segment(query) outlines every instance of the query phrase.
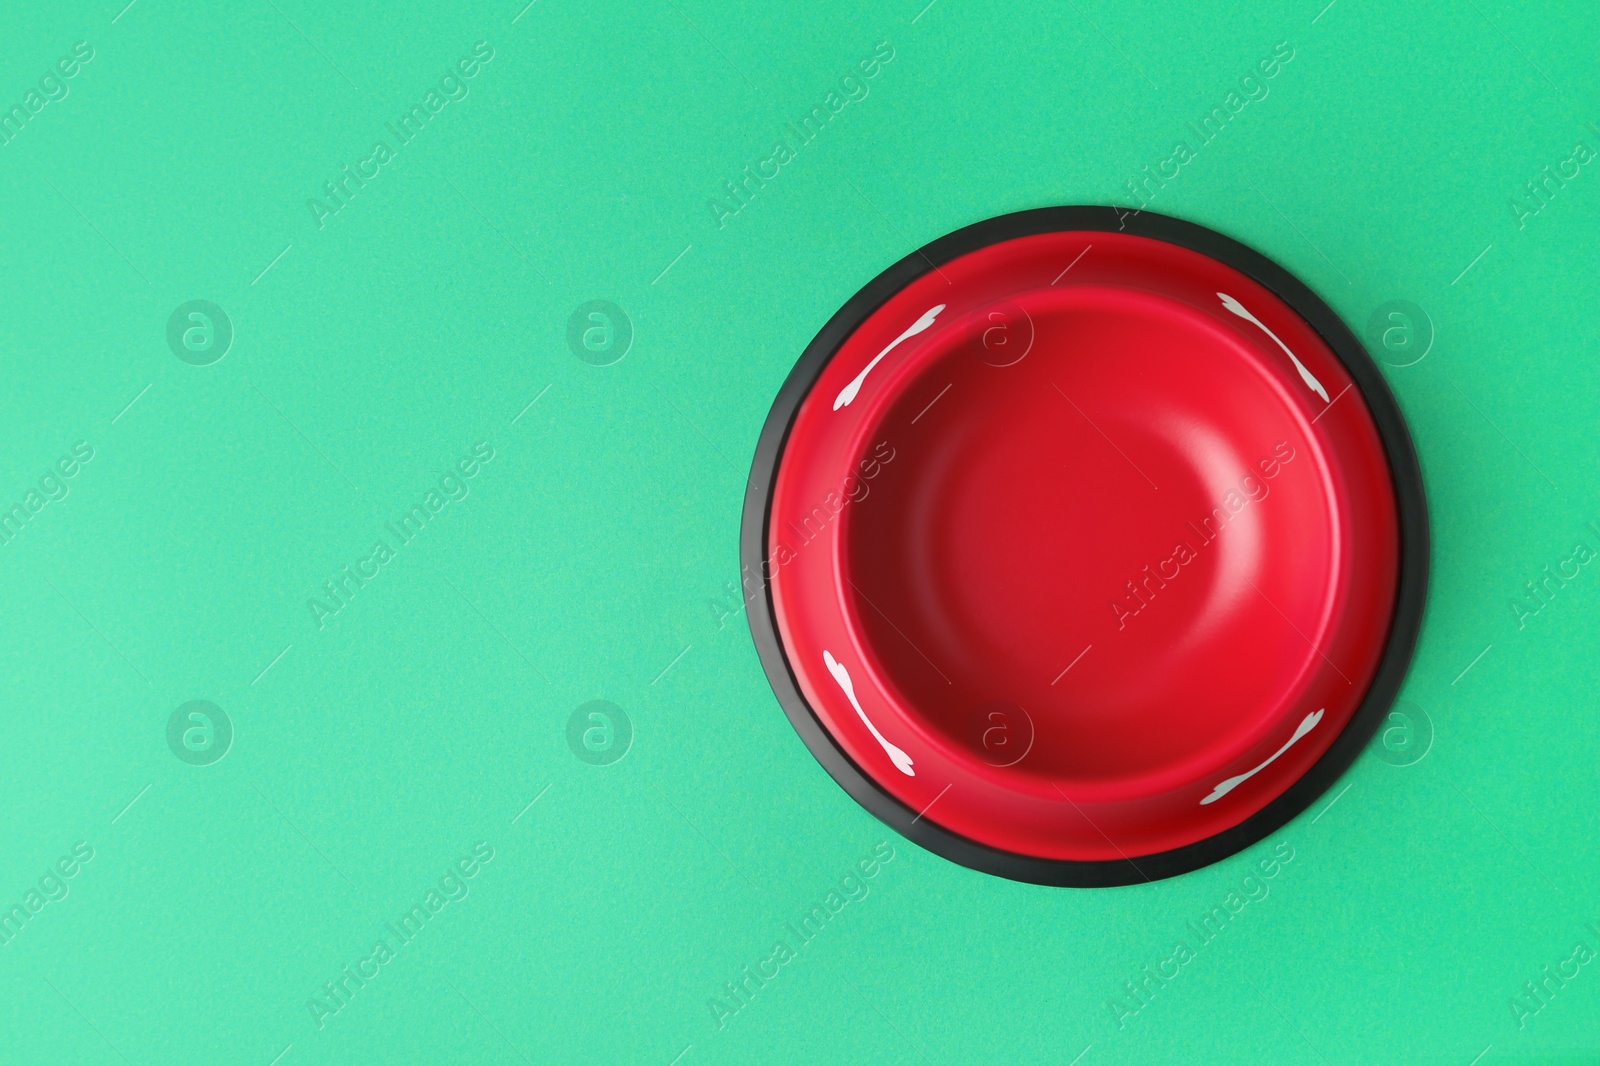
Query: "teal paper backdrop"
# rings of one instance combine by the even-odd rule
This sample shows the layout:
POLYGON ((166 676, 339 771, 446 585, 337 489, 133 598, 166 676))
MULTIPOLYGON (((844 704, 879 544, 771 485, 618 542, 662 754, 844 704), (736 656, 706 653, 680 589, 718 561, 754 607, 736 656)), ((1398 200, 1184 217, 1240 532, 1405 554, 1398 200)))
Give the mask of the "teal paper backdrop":
POLYGON ((304 0, 68 0, 10 7, 0 39, 0 597, 0 811, 0 1062, 21 1064, 712 1063, 1574 1063, 1600 1060, 1600 817, 1597 813, 1600 393, 1600 74, 1596 12, 1584 4, 1310 2, 721 4, 709 0, 315 4, 304 0), (1249 243, 1303 278, 1370 344, 1409 421, 1425 473, 1434 537, 1433 585, 1416 660, 1386 730, 1326 798, 1268 840, 1212 867, 1154 885, 1095 891, 1037 888, 971 872, 921 851, 863 812, 822 772, 785 721, 754 654, 738 589, 737 530, 756 435, 793 360, 836 308, 887 265, 950 229, 1024 207, 1139 201, 1249 243))

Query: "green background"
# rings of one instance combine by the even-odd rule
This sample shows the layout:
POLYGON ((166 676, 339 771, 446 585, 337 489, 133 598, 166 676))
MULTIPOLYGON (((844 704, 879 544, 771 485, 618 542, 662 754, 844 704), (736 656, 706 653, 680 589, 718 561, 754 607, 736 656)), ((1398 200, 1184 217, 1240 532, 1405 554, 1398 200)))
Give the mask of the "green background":
POLYGON ((1531 617, 1510 605, 1581 541, 1594 550, 1600 175, 1590 163, 1520 223, 1511 199, 1581 142, 1600 149, 1596 17, 1581 4, 1148 3, 720 5, 703 0, 326 5, 300 0, 12 5, 0 41, 0 106, 11 108, 81 39, 95 56, 0 152, 1 504, 19 503, 79 440, 95 455, 0 553, 3 721, 0 909, 13 907, 81 840, 94 855, 0 950, 0 1061, 8 1063, 900 1063, 1575 1062, 1600 1060, 1600 966, 1587 965, 1520 1027, 1511 1000, 1582 942, 1600 949, 1594 792, 1598 573, 1586 566, 1531 617), (942 233, 998 213, 1050 204, 1130 202, 1123 184, 1165 157, 1281 41, 1295 57, 1158 195, 1151 208, 1218 228, 1298 273, 1358 331, 1386 300, 1414 300, 1437 334, 1422 362, 1383 368, 1417 439, 1434 525, 1433 585, 1404 706, 1432 749, 1410 766, 1366 754, 1323 801, 1259 846, 1207 869, 1151 885, 1089 892, 1024 886, 962 869, 906 843, 848 800, 793 735, 766 683, 730 586, 747 464, 772 398, 804 345, 839 305, 887 265, 942 233), (481 441, 496 457, 321 628, 306 604, 481 441), (306 203, 372 147, 479 40, 495 51, 467 87, 320 229, 306 203), (482 841, 494 859, 320 1029, 307 1004, 482 841), (1121 1029, 1109 1004, 1279 844, 1296 857, 1121 1029), (709 204, 883 41, 895 54, 812 143, 720 225, 709 204), (167 347, 168 315, 196 298, 220 304, 236 332, 225 359, 195 367, 167 347), (595 367, 567 348, 567 316, 594 298, 623 307, 635 332, 625 359, 595 367), (174 709, 196 698, 221 706, 235 729, 227 757, 203 767, 176 758, 165 733, 174 709), (580 761, 566 740, 573 711, 609 699, 632 721, 632 749, 610 766, 580 761), (883 841, 895 857, 804 947, 785 931, 883 841), (708 1003, 781 940, 798 955, 721 1026, 708 1003))

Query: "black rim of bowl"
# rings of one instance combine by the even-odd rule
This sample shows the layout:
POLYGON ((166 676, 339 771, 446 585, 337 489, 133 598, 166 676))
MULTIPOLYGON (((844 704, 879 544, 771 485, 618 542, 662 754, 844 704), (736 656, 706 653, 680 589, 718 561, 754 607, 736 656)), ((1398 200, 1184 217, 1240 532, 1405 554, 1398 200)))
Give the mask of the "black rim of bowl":
POLYGON ((1289 272, 1247 246, 1203 226, 1162 215, 1101 206, 1039 208, 999 216, 959 229, 906 256, 871 280, 841 307, 807 346, 778 393, 759 438, 747 484, 740 537, 740 558, 750 630, 765 674, 793 728, 818 762, 856 802, 913 843, 960 865, 1013 880, 1050 886, 1105 887, 1144 883, 1208 866, 1265 838, 1305 810, 1343 774, 1367 745, 1395 698, 1413 654, 1426 596, 1430 548, 1427 510, 1420 469, 1410 434, 1387 383, 1360 341, 1326 303, 1289 272), (1330 747, 1310 769, 1258 812, 1228 829, 1182 847, 1132 858, 1098 861, 1050 859, 1001 850, 947 830, 896 799, 846 755, 803 698, 779 636, 764 570, 772 489, 794 417, 822 371, 848 336, 876 309, 917 278, 966 253, 1014 238, 1061 231, 1121 232, 1160 240, 1205 254, 1247 275, 1286 302, 1320 335, 1353 378, 1376 424, 1394 485, 1399 526, 1399 575, 1390 629, 1374 678, 1357 710, 1330 747))

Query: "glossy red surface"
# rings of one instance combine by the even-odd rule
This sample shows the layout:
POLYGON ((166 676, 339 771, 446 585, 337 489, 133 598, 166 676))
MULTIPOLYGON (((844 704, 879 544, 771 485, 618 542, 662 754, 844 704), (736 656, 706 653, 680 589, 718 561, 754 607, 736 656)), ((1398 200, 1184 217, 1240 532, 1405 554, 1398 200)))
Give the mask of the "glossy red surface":
POLYGON ((1393 489, 1371 416, 1339 360, 1296 313, 1260 284, 1202 254, 1141 236, 1087 231, 1030 236, 989 246, 924 275, 888 300, 845 341, 800 407, 783 450, 772 498, 768 537, 774 610, 785 653, 809 705, 854 762, 906 805, 953 832, 998 849, 1047 858, 1108 860, 1169 850, 1227 830, 1280 794, 1326 750, 1363 698, 1384 645, 1396 596, 1398 531, 1393 489))

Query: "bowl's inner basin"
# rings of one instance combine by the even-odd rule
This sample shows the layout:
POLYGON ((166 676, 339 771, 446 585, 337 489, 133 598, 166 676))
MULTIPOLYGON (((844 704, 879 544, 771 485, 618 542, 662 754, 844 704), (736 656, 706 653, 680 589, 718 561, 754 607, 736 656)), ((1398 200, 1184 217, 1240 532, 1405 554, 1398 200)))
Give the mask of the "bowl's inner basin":
POLYGON ((1337 532, 1320 465, 1280 377, 1215 317, 1155 293, 1088 288, 1037 292, 1010 302, 997 333, 984 312, 928 341, 944 350, 925 352, 870 436, 896 442, 900 460, 845 517, 843 559, 859 630, 889 682, 929 730, 988 759, 1029 739, 1003 718, 973 718, 987 704, 1022 709, 1031 728, 1031 747, 1010 771, 1068 781, 1105 780, 1160 772, 1224 747, 1276 710, 1312 673, 1333 590, 1337 532))

